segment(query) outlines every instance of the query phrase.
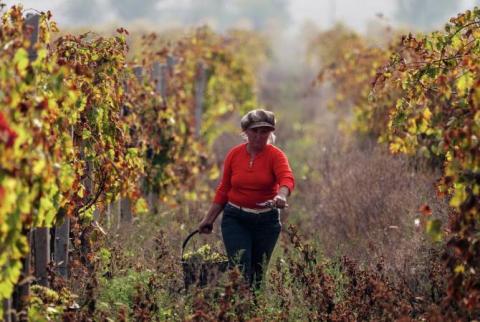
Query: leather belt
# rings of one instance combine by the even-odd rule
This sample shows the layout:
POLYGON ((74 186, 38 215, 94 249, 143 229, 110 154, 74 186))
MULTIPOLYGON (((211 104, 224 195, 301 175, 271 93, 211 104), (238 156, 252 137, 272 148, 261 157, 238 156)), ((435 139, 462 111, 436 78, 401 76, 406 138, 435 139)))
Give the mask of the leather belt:
POLYGON ((233 206, 233 207, 241 210, 247 212, 258 214, 267 213, 265 212, 269 212, 273 209, 272 208, 254 209, 250 208, 242 207, 231 202, 228 202, 229 205, 233 206))

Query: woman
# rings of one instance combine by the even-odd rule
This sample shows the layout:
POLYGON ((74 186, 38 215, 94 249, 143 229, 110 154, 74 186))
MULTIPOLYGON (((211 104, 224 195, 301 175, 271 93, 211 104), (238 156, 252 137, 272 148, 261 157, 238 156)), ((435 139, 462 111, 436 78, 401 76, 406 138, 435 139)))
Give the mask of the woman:
POLYGON ((271 256, 281 229, 279 210, 287 207, 287 199, 294 187, 294 178, 286 156, 280 149, 272 145, 274 139, 275 117, 272 112, 261 109, 249 111, 241 120, 241 128, 248 142, 234 147, 229 152, 224 161, 223 177, 216 191, 214 200, 208 212, 199 225, 199 232, 204 233, 211 233, 213 223, 223 209, 223 216, 221 224, 223 240, 231 265, 238 264, 249 284, 257 289, 261 284, 262 278, 271 256))

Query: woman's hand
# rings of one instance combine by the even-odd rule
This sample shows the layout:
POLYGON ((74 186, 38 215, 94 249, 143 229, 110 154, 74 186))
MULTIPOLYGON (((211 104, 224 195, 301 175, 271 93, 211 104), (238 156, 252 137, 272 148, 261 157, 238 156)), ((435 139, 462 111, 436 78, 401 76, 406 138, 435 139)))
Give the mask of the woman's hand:
POLYGON ((288 207, 287 200, 287 196, 289 196, 290 192, 287 186, 281 186, 277 194, 273 199, 273 206, 280 209, 283 209, 288 207))
POLYGON ((273 207, 281 209, 288 207, 287 200, 286 202, 286 197, 282 195, 278 194, 273 199, 273 207))
POLYGON ((203 220, 202 220, 198 227, 199 232, 203 234, 209 234, 212 232, 213 228, 213 223, 208 220, 209 219, 205 219, 203 220))
POLYGON ((223 205, 215 204, 217 203, 212 203, 212 204, 206 215, 200 223, 198 227, 199 232, 205 234, 209 234, 211 233, 213 228, 213 224, 217 217, 223 209, 223 205))

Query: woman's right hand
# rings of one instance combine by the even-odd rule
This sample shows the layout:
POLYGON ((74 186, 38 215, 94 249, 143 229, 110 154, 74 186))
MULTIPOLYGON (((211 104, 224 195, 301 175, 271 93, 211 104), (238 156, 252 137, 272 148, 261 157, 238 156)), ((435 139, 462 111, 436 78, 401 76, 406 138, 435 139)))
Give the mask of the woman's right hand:
POLYGON ((213 228, 213 224, 215 220, 219 214, 223 209, 223 205, 212 203, 212 204, 209 210, 203 219, 200 223, 198 227, 199 232, 203 234, 209 234, 211 233, 213 228))
POLYGON ((212 232, 213 228, 213 224, 209 221, 205 219, 199 224, 198 229, 201 234, 209 234, 212 232))

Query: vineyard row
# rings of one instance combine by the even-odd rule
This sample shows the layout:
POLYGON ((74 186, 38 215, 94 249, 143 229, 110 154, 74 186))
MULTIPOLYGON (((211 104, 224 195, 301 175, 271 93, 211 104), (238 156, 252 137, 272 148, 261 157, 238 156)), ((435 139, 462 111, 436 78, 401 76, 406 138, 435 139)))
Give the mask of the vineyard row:
POLYGON ((245 110, 255 105, 253 66, 240 48, 249 46, 241 39, 249 36, 238 33, 227 36, 216 35, 207 28, 200 28, 190 35, 159 45, 155 35, 143 37, 144 46, 133 62, 128 61, 127 31, 120 27, 114 37, 104 37, 90 33, 79 35, 64 35, 52 42, 52 34, 58 30, 49 13, 25 17, 22 8, 14 6, 3 15, 0 36, 3 49, 0 53, 0 297, 7 311, 12 305, 18 312, 25 307, 32 275, 38 284, 47 285, 50 268, 66 278, 68 273, 69 255, 81 259, 87 269, 96 256, 91 250, 89 233, 104 233, 97 220, 103 216, 118 223, 131 220, 132 212, 154 211, 155 202, 173 203, 180 187, 193 187, 195 175, 213 169, 204 156, 218 132, 218 120, 237 110, 245 110))
POLYGON ((317 82, 335 87, 336 96, 330 105, 340 113, 353 112, 354 121, 347 126, 350 130, 386 143, 392 153, 402 153, 417 158, 428 160, 430 165, 442 172, 437 188, 438 194, 448 198, 452 213, 449 223, 441 223, 434 215, 428 205, 423 205, 419 211, 423 214, 421 221, 432 239, 445 244, 443 259, 448 272, 448 284, 447 295, 443 302, 447 320, 472 319, 477 316, 480 309, 480 241, 479 237, 480 191, 480 9, 476 8, 452 18, 443 31, 436 31, 426 35, 394 35, 388 45, 383 47, 374 45, 368 40, 340 26, 335 29, 322 33, 312 42, 311 51, 316 52, 324 65, 317 82))

